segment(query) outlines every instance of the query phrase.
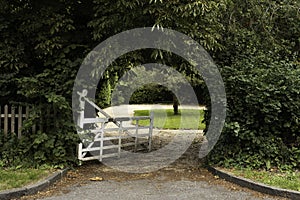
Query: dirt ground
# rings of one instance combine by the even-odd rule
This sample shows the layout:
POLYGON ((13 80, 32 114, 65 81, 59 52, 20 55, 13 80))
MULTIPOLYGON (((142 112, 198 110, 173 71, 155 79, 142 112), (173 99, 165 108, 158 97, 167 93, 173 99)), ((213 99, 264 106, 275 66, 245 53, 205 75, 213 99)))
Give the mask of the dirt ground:
MULTIPOLYGON (((130 180, 153 179, 164 181, 176 181, 181 180, 200 181, 204 181, 211 185, 221 185, 232 191, 244 191, 250 193, 256 197, 270 197, 276 199, 284 199, 282 198, 277 198, 253 191, 225 181, 216 176, 212 175, 205 167, 205 161, 198 158, 201 142, 203 138, 202 134, 197 134, 197 135, 192 144, 184 154, 177 160, 169 166, 154 172, 138 174, 121 172, 104 165, 98 161, 93 161, 85 162, 80 166, 68 171, 67 175, 60 181, 59 181, 49 188, 34 195, 21 197, 23 198, 20 199, 25 200, 39 199, 59 194, 69 193, 72 187, 79 187, 90 183, 92 179, 100 181, 104 181, 109 180, 121 182, 130 180)), ((173 136, 170 132, 160 132, 154 135, 153 140, 153 150, 160 148, 169 142, 173 136)))

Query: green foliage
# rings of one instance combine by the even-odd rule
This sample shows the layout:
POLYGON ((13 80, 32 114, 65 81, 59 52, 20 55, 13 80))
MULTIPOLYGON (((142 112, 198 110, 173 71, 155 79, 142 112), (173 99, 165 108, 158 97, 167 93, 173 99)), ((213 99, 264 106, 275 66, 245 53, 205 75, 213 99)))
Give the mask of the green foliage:
POLYGON ((244 57, 253 57, 265 59, 269 56, 269 58, 279 60, 292 59, 295 55, 299 56, 300 44, 300 39, 299 35, 300 29, 300 15, 299 11, 300 3, 299 1, 291 1, 287 0, 283 1, 276 1, 266 0, 258 3, 257 1, 252 0, 248 1, 238 0, 231 0, 226 2, 226 8, 222 15, 222 21, 225 30, 222 35, 221 45, 225 48, 221 51, 211 52, 216 60, 223 65, 228 65, 228 66, 244 57))
MULTIPOLYGON (((221 15, 226 7, 225 2, 221 1, 216 2, 212 1, 163 1, 136 0, 122 1, 117 1, 113 4, 105 0, 96 0, 94 8, 95 16, 88 24, 92 31, 94 40, 101 42, 114 34, 134 28, 143 27, 151 27, 159 29, 166 28, 177 30, 190 36, 204 46, 206 49, 214 52, 223 48, 220 43, 224 29, 221 19, 221 15)), ((131 52, 116 61, 111 67, 115 69, 108 74, 113 74, 117 73, 121 78, 125 71, 133 67, 138 66, 144 63, 162 63, 175 68, 188 77, 194 85, 204 84, 198 81, 202 77, 194 71, 190 64, 182 61, 184 59, 176 57, 168 52, 164 52, 160 50, 147 49, 149 50, 144 50, 131 52)), ((113 75, 110 79, 116 79, 113 75)))
POLYGON ((41 165, 47 163, 60 166, 76 163, 76 146, 78 139, 72 119, 71 104, 71 96, 73 84, 77 71, 79 67, 90 42, 88 30, 86 28, 87 21, 85 9, 81 8, 82 13, 78 13, 78 8, 81 2, 63 1, 50 2, 48 1, 38 2, 29 0, 21 1, 9 1, 2 0, 0 23, 1 34, 0 49, 0 64, 1 78, 0 85, 2 89, 0 99, 0 103, 19 102, 33 104, 35 113, 29 121, 24 124, 23 137, 19 140, 13 135, 6 138, 1 134, 1 150, 0 157, 4 166, 30 165, 35 166, 41 165), (36 133, 32 133, 31 128, 34 124, 40 124, 44 128, 36 133), (49 108, 52 115, 46 114, 49 108))
POLYGON ((130 98, 130 102, 128 102, 132 104, 136 104, 151 103, 149 104, 156 103, 172 103, 173 99, 173 94, 163 86, 152 84, 148 84, 150 85, 146 85, 143 87, 134 92, 130 98))
POLYGON ((300 104, 299 93, 300 95, 300 68, 298 63, 286 62, 263 62, 254 58, 250 58, 242 60, 231 67, 226 67, 222 69, 222 74, 226 81, 227 97, 228 102, 227 121, 217 146, 213 151, 210 156, 212 162, 227 166, 239 166, 270 169, 271 165, 282 168, 296 168, 300 166, 300 138, 299 125, 300 113, 296 111, 299 110, 300 104))
POLYGON ((76 149, 76 145, 79 141, 79 138, 75 131, 73 122, 67 120, 72 117, 71 112, 64 109, 60 109, 56 108, 58 111, 56 115, 52 114, 47 116, 47 113, 39 112, 42 107, 34 109, 35 114, 25 123, 21 139, 17 138, 16 134, 9 134, 6 138, 3 133, 0 133, 0 158, 2 167, 11 167, 15 166, 32 167, 37 167, 46 164, 61 168, 61 167, 77 164, 76 149), (43 129, 36 132, 32 132, 32 124, 38 124, 38 130, 40 125, 43 129), (66 113, 60 113, 59 111, 62 111, 66 113))
POLYGON ((98 89, 96 100, 97 105, 101 107, 101 108, 105 108, 111 105, 111 99, 112 89, 112 85, 116 83, 111 79, 110 80, 108 74, 105 78, 101 80, 99 85, 100 85, 98 89))
MULTIPOLYGON (((226 167, 233 166, 269 169, 273 167, 285 169, 299 168, 300 153, 299 142, 299 100, 299 36, 300 26, 299 1, 263 1, 259 3, 252 1, 231 0, 226 3, 226 9, 223 13, 222 21, 225 29, 221 43, 224 50, 211 53, 219 65, 225 82, 228 104, 226 123, 219 141, 209 158, 211 163, 222 165, 226 167)), ((206 121, 210 117, 207 112, 206 121)))

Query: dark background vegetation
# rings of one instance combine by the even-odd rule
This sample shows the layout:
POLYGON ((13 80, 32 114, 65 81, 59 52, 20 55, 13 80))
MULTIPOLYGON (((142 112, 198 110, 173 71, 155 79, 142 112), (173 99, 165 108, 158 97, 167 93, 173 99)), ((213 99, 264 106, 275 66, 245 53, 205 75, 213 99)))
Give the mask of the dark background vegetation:
MULTIPOLYGON (((129 29, 148 26, 158 28, 162 27, 173 29, 188 35, 201 44, 210 54, 218 66, 226 86, 228 102, 226 123, 219 141, 209 156, 209 162, 224 166, 235 166, 261 168, 299 169, 300 159, 300 62, 299 58, 300 42, 300 1, 247 0, 221 0, 209 1, 179 0, 170 1, 132 0, 125 1, 91 0, 80 1, 62 0, 47 1, 27 0, 0 0, 0 105, 9 104, 35 105, 36 114, 25 124, 23 138, 18 141, 13 134, 6 138, 0 133, 0 165, 5 167, 21 165, 36 166, 47 164, 62 166, 76 164, 76 145, 79 141, 72 120, 71 102, 72 90, 76 74, 84 57, 98 44, 113 35, 129 29), (31 125, 37 120, 44 116, 44 110, 49 107, 58 112, 57 116, 49 118, 53 127, 45 131, 31 132, 31 125)), ((120 58, 109 68, 99 85, 97 103, 103 107, 109 106, 111 93, 117 80, 129 69, 144 63, 153 62, 168 64, 186 76, 195 88, 202 102, 210 109, 209 97, 201 77, 190 65, 171 54, 157 50, 131 52, 120 58)), ((169 101, 170 93, 159 86, 146 86, 135 93, 131 100, 135 103, 161 101, 169 101), (166 94, 167 99, 161 99, 161 95, 153 97, 161 93, 166 94), (153 98, 144 98, 150 93, 153 98)))

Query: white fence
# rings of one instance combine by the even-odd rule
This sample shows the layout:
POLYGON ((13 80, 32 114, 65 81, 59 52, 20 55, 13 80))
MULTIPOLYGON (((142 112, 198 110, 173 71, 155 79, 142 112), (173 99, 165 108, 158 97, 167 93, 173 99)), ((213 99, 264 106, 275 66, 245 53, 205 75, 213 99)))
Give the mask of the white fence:
POLYGON ((153 113, 149 116, 129 117, 120 117, 114 118, 109 115, 105 112, 93 102, 86 98, 87 91, 83 91, 82 93, 78 93, 80 97, 80 108, 77 125, 78 125, 78 131, 81 136, 82 142, 78 146, 78 159, 82 161, 93 160, 97 159, 101 161, 103 158, 116 157, 120 157, 122 149, 127 147, 133 147, 132 150, 137 151, 139 146, 143 144, 147 147, 148 151, 151 151, 152 140, 153 122, 153 113), (102 118, 97 117, 95 118, 85 118, 85 104, 86 102, 95 108, 99 112, 105 116, 102 118), (140 120, 149 120, 149 126, 140 126, 140 120), (87 126, 92 128, 84 128, 87 126), (130 122, 135 122, 134 125, 130 122), (90 138, 85 137, 90 135, 90 138))

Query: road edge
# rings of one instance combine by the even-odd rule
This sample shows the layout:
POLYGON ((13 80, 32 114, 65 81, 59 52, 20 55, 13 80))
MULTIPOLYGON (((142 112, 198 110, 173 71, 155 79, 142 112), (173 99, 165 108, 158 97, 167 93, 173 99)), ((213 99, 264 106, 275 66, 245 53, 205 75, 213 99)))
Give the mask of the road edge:
POLYGON ((299 192, 292 190, 284 189, 267 185, 260 183, 252 181, 252 180, 241 177, 236 176, 232 174, 216 168, 211 166, 207 166, 208 170, 214 174, 225 180, 241 186, 244 187, 263 193, 271 195, 283 197, 291 199, 300 199, 300 192, 299 192))
POLYGON ((45 179, 33 184, 19 188, 12 189, 1 191, 0 192, 0 200, 7 200, 15 198, 19 198, 22 196, 34 194, 50 186, 57 181, 62 179, 66 174, 69 169, 67 167, 66 169, 60 170, 49 176, 45 179))

